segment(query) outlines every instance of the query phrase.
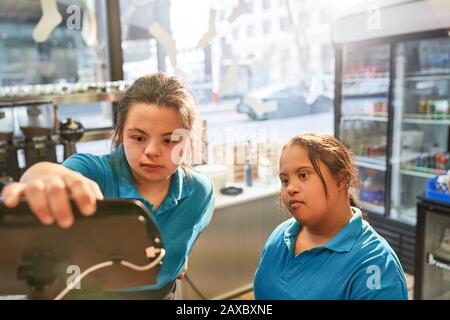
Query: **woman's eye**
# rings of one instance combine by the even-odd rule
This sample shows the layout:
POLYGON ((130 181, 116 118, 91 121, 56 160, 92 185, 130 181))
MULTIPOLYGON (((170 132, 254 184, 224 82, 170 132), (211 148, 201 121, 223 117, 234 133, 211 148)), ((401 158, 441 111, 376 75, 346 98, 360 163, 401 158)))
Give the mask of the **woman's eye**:
POLYGON ((165 139, 162 141, 166 144, 174 144, 178 143, 178 141, 169 139, 165 139))
POLYGON ((141 142, 145 141, 145 138, 141 136, 132 136, 131 138, 134 140, 138 142, 141 142))
POLYGON ((298 174, 299 178, 303 180, 308 178, 309 177, 309 173, 307 172, 301 172, 298 174))

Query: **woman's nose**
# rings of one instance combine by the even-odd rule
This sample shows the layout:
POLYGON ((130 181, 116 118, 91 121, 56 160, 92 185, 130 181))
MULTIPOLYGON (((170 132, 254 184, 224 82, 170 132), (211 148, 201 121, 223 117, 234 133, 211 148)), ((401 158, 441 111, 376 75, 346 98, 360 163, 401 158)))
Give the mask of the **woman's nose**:
POLYGON ((294 183, 291 182, 287 187, 287 191, 289 195, 293 195, 300 192, 300 189, 298 185, 294 183))
POLYGON ((161 152, 159 146, 156 142, 149 142, 146 147, 144 152, 147 157, 151 157, 160 156, 161 154, 161 152))

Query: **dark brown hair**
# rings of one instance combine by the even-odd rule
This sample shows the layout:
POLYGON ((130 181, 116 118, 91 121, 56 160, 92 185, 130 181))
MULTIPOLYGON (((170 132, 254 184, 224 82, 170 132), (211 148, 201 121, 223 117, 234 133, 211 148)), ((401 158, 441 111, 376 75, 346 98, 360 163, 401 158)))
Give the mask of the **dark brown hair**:
POLYGON ((353 161, 351 154, 339 140, 332 136, 322 133, 310 132, 301 134, 291 139, 283 148, 283 150, 291 146, 296 145, 301 146, 306 148, 309 160, 312 164, 315 171, 318 175, 324 187, 326 196, 328 193, 327 187, 319 165, 319 160, 325 164, 335 179, 341 183, 343 178, 347 187, 349 195, 349 202, 351 206, 357 206, 356 196, 352 192, 359 189, 359 177, 357 169, 353 161))
POLYGON ((126 91, 123 96, 119 101, 114 113, 115 123, 115 127, 113 135, 113 147, 116 148, 122 144, 123 138, 123 131, 128 112, 133 105, 137 103, 153 104, 161 108, 170 108, 176 111, 183 126, 187 130, 191 133, 191 137, 195 130, 195 111, 196 105, 194 97, 178 77, 161 72, 160 72, 138 78, 126 91))

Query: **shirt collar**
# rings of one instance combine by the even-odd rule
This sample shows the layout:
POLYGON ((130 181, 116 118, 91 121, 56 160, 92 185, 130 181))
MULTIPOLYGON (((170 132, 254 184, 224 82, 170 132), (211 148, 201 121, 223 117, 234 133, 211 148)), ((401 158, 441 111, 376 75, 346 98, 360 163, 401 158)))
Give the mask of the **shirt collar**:
MULTIPOLYGON (((348 222, 332 239, 318 248, 325 248, 333 251, 340 252, 346 252, 350 251, 362 229, 362 214, 360 210, 355 207, 351 207, 353 214, 352 218, 348 222)), ((301 225, 298 221, 294 219, 293 221, 284 232, 284 240, 288 248, 292 248, 295 244, 296 238, 301 227, 301 225)))
POLYGON ((329 242, 325 243, 322 247, 335 251, 340 252, 346 252, 350 251, 362 229, 362 214, 360 210, 355 207, 351 207, 353 213, 353 217, 349 221, 329 242))
MULTIPOLYGON (((112 161, 114 170, 118 176, 118 192, 120 198, 131 199, 138 199, 148 206, 152 207, 151 203, 146 200, 138 191, 132 177, 130 168, 126 159, 123 145, 122 145, 112 152, 112 161)), ((191 195, 194 191, 194 187, 193 180, 189 173, 188 169, 178 167, 176 171, 174 172, 168 194, 156 211, 157 214, 168 210, 177 205, 178 201, 191 195)))

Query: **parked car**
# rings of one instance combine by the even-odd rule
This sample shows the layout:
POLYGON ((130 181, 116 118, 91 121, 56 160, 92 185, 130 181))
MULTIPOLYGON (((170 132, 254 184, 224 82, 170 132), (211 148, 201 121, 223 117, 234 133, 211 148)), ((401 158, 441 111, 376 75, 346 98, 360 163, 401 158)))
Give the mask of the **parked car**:
POLYGON ((241 113, 245 113, 253 120, 262 120, 282 118, 306 115, 331 111, 333 104, 333 94, 330 92, 311 84, 302 83, 291 85, 277 85, 268 87, 248 93, 242 97, 237 107, 237 111, 241 113))

